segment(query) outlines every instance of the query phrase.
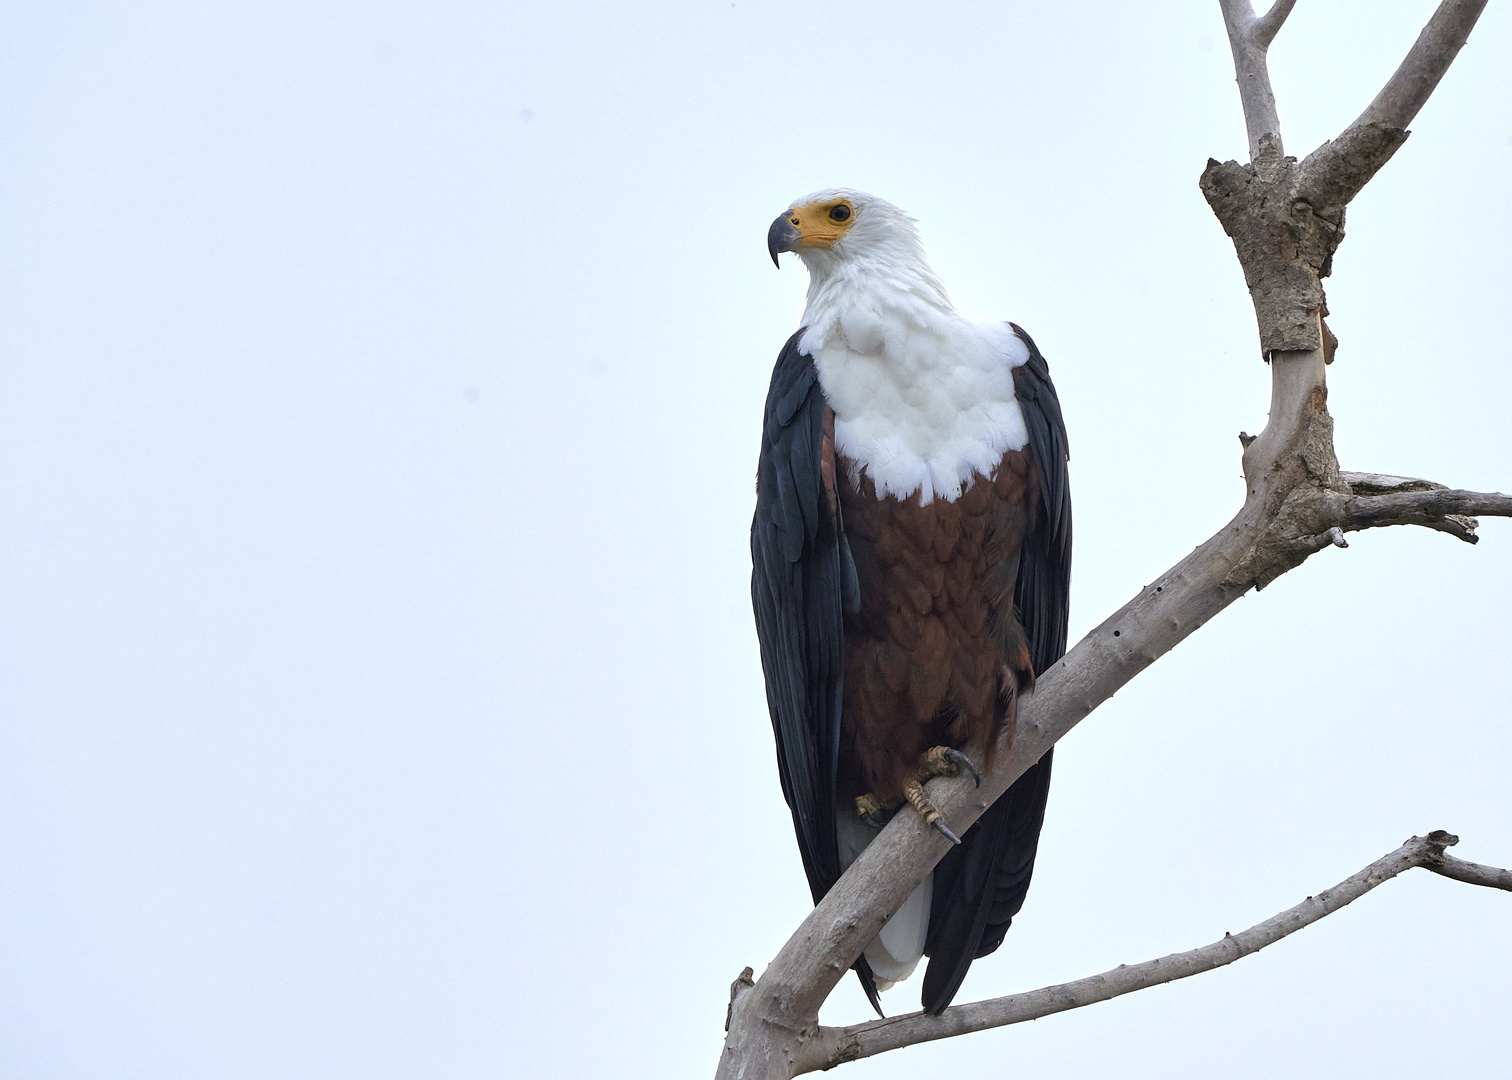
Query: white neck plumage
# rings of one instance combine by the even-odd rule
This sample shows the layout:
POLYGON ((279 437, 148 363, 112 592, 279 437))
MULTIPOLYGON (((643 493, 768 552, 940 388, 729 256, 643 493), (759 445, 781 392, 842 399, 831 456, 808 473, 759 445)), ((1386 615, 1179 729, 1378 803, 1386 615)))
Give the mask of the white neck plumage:
MULTIPOLYGON (((832 249, 808 249, 799 253, 810 275, 803 325, 807 328, 805 341, 819 348, 834 329, 835 320, 845 311, 862 305, 895 310, 924 324, 943 323, 961 319, 948 298, 944 285, 929 266, 916 236, 905 235, 880 241, 867 236, 864 253, 852 253, 846 240, 832 249)), ((847 238, 858 242, 864 237, 847 238)))
POLYGON ((1013 390, 1012 369, 1028 360, 1028 350, 1004 323, 977 323, 957 313, 928 264, 910 225, 881 237, 854 235, 831 248, 800 251, 811 277, 800 349, 814 357, 823 390, 836 414, 836 449, 853 463, 852 483, 859 485, 861 471, 874 482, 878 496, 906 499, 917 493, 924 505, 938 497, 952 502, 979 476, 991 477, 1006 451, 1022 449, 1028 436, 1013 390))

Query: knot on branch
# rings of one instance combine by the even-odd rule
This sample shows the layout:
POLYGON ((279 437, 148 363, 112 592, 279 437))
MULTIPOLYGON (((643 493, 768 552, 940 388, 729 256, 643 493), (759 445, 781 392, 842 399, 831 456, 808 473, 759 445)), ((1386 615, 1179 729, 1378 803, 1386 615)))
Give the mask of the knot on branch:
POLYGON ((1319 324, 1323 302, 1321 278, 1327 275, 1333 253, 1343 236, 1343 212, 1332 218, 1319 215, 1311 203, 1299 196, 1300 179, 1297 160, 1291 156, 1268 162, 1263 153, 1257 156, 1261 165, 1209 160, 1200 182, 1205 198, 1234 244, 1256 312, 1263 353, 1312 350, 1321 347, 1319 324))
POLYGON ((1325 346, 1321 318, 1326 308, 1321 280, 1331 274, 1333 255, 1344 238, 1345 207, 1404 141, 1408 133, 1379 124, 1365 124, 1345 132, 1339 139, 1325 143, 1303 161, 1282 154, 1274 136, 1262 136, 1253 164, 1209 160, 1199 183, 1206 199, 1235 247, 1255 308, 1263 353, 1315 350, 1325 346))
POLYGON ((1261 589, 1320 550, 1330 546, 1347 546, 1337 525, 1339 494, 1314 483, 1302 483, 1289 491, 1267 526, 1257 537, 1244 556, 1233 565, 1223 582, 1224 588, 1245 591, 1252 587, 1261 589))
MULTIPOLYGON (((1222 583, 1226 590, 1261 588, 1318 551, 1331 546, 1348 547, 1344 533, 1397 525, 1415 525, 1439 531, 1471 544, 1477 543, 1478 514, 1512 517, 1512 497, 1498 493, 1485 493, 1451 489, 1428 480, 1362 472, 1338 472, 1334 483, 1323 483, 1309 468, 1309 478, 1291 487, 1243 557, 1235 562, 1222 583)), ((1427 838, 1437 843, 1439 832, 1427 838)))
POLYGON ((730 987, 730 994, 724 1030, 728 1033, 730 1029, 736 1004, 741 997, 755 986, 753 969, 748 965, 733 982, 730 987))
POLYGON ((1411 853, 1415 864, 1435 871, 1449 861, 1445 850, 1459 843, 1460 837, 1444 830, 1434 830, 1423 836, 1414 835, 1404 842, 1403 847, 1411 853))
POLYGON ((1303 364, 1302 370, 1292 370, 1287 353, 1275 358, 1276 376, 1290 392, 1285 398, 1295 406, 1276 410, 1261 439, 1240 433, 1242 469, 1252 494, 1263 488, 1267 493, 1262 499, 1267 517, 1273 516, 1290 493, 1300 485, 1347 494, 1351 490, 1341 477, 1334 446, 1334 422, 1327 408, 1327 387, 1320 382, 1294 388, 1293 383, 1313 377, 1303 364))
POLYGON ((1319 382, 1308 387, 1306 383, 1317 375, 1316 359, 1294 358, 1283 353, 1274 357, 1273 378, 1284 388, 1294 388, 1286 397, 1295 407, 1275 409, 1263 438, 1246 443, 1242 459, 1255 529, 1246 552, 1232 564, 1221 585, 1227 592, 1261 588, 1326 546, 1347 546, 1340 530, 1339 501, 1352 493, 1340 472, 1333 444, 1334 422, 1327 408, 1327 388, 1319 382))

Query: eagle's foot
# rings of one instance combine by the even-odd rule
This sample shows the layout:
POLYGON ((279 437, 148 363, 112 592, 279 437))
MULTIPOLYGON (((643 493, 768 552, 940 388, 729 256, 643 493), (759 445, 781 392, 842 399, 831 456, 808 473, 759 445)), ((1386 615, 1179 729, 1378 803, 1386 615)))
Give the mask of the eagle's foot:
POLYGON ((959 776, 963 770, 973 777, 976 786, 980 787, 981 776, 968 757, 962 751, 946 746, 936 746, 926 751, 922 757, 917 772, 920 783, 937 776, 950 777, 959 776))
POLYGON ((876 795, 869 793, 856 797, 855 802, 858 816, 869 825, 875 828, 881 828, 888 819, 887 809, 876 795))
POLYGON ((927 823, 949 839, 958 846, 962 841, 947 826, 940 811, 928 797, 919 781, 911 780, 904 785, 903 794, 907 800, 927 823))

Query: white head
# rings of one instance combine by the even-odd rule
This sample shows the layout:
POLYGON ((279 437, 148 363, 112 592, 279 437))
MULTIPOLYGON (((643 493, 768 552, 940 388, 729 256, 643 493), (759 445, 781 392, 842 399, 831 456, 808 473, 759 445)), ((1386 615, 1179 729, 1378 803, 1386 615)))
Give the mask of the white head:
POLYGON ((796 252, 813 275, 823 276, 845 264, 870 263, 883 266, 928 269, 915 220, 895 205, 876 196, 849 189, 838 188, 816 192, 796 201, 772 223, 768 236, 769 251, 775 264, 780 251, 796 252))
POLYGON ((767 248, 775 264, 781 251, 798 253, 811 276, 804 322, 811 332, 807 343, 817 347, 828 334, 831 320, 851 308, 894 308, 910 312, 914 321, 957 317, 941 283, 927 263, 914 218, 883 198, 850 189, 838 188, 816 192, 798 200, 770 225, 767 248))

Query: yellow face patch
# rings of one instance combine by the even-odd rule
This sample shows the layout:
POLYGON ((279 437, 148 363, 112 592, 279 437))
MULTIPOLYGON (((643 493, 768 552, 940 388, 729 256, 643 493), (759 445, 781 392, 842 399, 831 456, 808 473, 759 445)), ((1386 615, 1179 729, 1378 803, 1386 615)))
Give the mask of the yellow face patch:
POLYGON ((799 232, 798 246, 812 248, 828 248, 844 236, 855 220, 855 207, 848 198, 836 198, 819 201, 790 209, 786 218, 799 232))

